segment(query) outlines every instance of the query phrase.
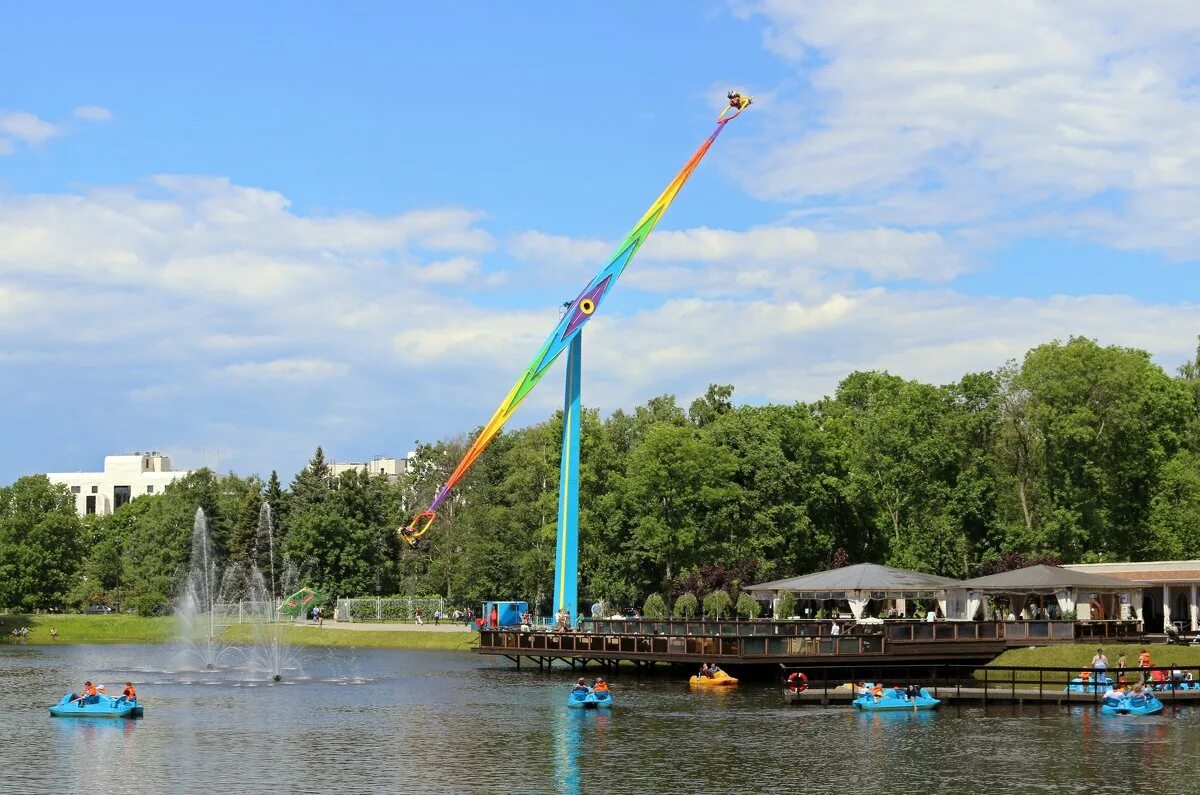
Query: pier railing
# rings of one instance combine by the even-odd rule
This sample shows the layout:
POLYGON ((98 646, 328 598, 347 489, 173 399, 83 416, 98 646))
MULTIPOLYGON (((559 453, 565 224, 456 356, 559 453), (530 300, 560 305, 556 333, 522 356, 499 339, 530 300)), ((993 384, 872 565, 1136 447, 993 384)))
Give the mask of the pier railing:
POLYGON ((944 621, 932 622, 898 619, 857 622, 853 620, 786 620, 626 619, 585 619, 582 623, 582 631, 592 634, 745 637, 784 636, 795 637, 817 637, 834 636, 834 623, 838 625, 842 636, 882 635, 891 641, 918 641, 922 642, 974 640, 1045 641, 1069 642, 1077 639, 1136 638, 1141 636, 1141 624, 1135 621, 1063 621, 1041 620, 1015 621, 944 621))
MULTIPOLYGON (((813 661, 801 666, 780 665, 785 697, 790 701, 819 703, 848 702, 855 697, 844 683, 866 680, 882 684, 886 687, 916 685, 927 688, 936 698, 951 701, 985 703, 1082 703, 1098 705, 1110 686, 1097 680, 1097 672, 1077 667, 989 666, 981 667, 956 663, 919 664, 886 662, 881 660, 856 666, 834 661, 824 663, 813 661), (800 693, 786 686, 786 676, 793 671, 803 671, 808 678, 808 689, 800 693), (1081 671, 1089 674, 1089 682, 1080 682, 1081 671)), ((1110 669, 1102 672, 1114 682, 1130 686, 1145 679, 1149 692, 1165 703, 1200 703, 1200 669, 1195 666, 1168 665, 1143 668, 1110 669)))

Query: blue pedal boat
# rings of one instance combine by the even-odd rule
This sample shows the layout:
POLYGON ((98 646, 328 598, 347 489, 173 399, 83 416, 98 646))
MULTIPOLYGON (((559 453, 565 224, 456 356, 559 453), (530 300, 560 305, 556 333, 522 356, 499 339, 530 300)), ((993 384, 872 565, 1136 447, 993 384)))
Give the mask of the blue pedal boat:
POLYGON ((931 696, 926 689, 922 688, 919 695, 915 697, 909 697, 902 692, 893 689, 884 691, 879 699, 869 693, 855 699, 852 704, 855 708, 865 711, 919 711, 936 709, 942 701, 931 696))
POLYGON ((568 699, 567 706, 574 709, 611 709, 613 706, 613 699, 611 693, 604 691, 599 692, 572 692, 568 699))
POLYGON ((141 717, 145 709, 136 701, 128 701, 125 697, 115 698, 106 694, 100 694, 81 700, 74 692, 63 696, 59 703, 49 708, 50 714, 56 717, 85 717, 124 718, 141 717))
POLYGON ((1077 677, 1071 680, 1066 688, 1066 692, 1089 693, 1087 692, 1096 693, 1105 691, 1113 682, 1112 678, 1105 675, 1101 675, 1093 679, 1084 679, 1077 677))
POLYGON ((1152 695, 1144 694, 1142 695, 1127 695, 1119 699, 1109 697, 1105 697, 1101 710, 1102 714, 1113 715, 1152 715, 1162 711, 1163 705, 1161 701, 1152 695))

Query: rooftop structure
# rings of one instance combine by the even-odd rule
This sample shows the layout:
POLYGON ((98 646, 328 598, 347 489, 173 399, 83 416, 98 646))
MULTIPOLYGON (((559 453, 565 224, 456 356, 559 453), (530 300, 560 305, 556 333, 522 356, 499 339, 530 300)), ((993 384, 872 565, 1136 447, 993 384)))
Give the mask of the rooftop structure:
POLYGON ((119 455, 112 455, 104 457, 104 470, 98 472, 46 473, 51 482, 66 485, 75 498, 76 510, 79 515, 109 515, 127 502, 141 495, 160 493, 171 483, 191 473, 187 470, 173 470, 169 456, 156 451, 119 455))
POLYGON ((409 461, 412 455, 408 458, 396 458, 385 456, 376 456, 369 462, 333 462, 329 463, 330 476, 335 479, 345 472, 354 471, 365 472, 371 475, 383 475, 394 481, 401 475, 409 472, 409 461))

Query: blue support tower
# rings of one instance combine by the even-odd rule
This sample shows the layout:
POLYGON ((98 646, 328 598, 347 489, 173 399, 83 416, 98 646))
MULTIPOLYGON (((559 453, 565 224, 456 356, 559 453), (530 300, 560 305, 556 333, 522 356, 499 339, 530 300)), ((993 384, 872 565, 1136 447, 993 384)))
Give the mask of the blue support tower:
POLYGON ((581 420, 580 416, 581 370, 581 333, 571 341, 567 359, 557 530, 554 595, 554 612, 556 616, 563 609, 568 610, 573 625, 577 616, 578 592, 578 497, 581 420))

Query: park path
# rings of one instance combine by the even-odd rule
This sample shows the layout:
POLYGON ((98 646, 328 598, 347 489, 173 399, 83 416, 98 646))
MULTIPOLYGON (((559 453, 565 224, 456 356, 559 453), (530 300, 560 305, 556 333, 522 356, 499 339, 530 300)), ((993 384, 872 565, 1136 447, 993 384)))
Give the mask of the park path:
MULTIPOLYGON (((420 626, 414 622, 392 623, 384 622, 337 622, 330 620, 325 620, 322 629, 361 631, 414 631, 450 633, 457 632, 471 632, 470 627, 461 623, 443 620, 438 626, 431 620, 420 626)), ((308 626, 314 626, 311 621, 304 624, 308 626)))

